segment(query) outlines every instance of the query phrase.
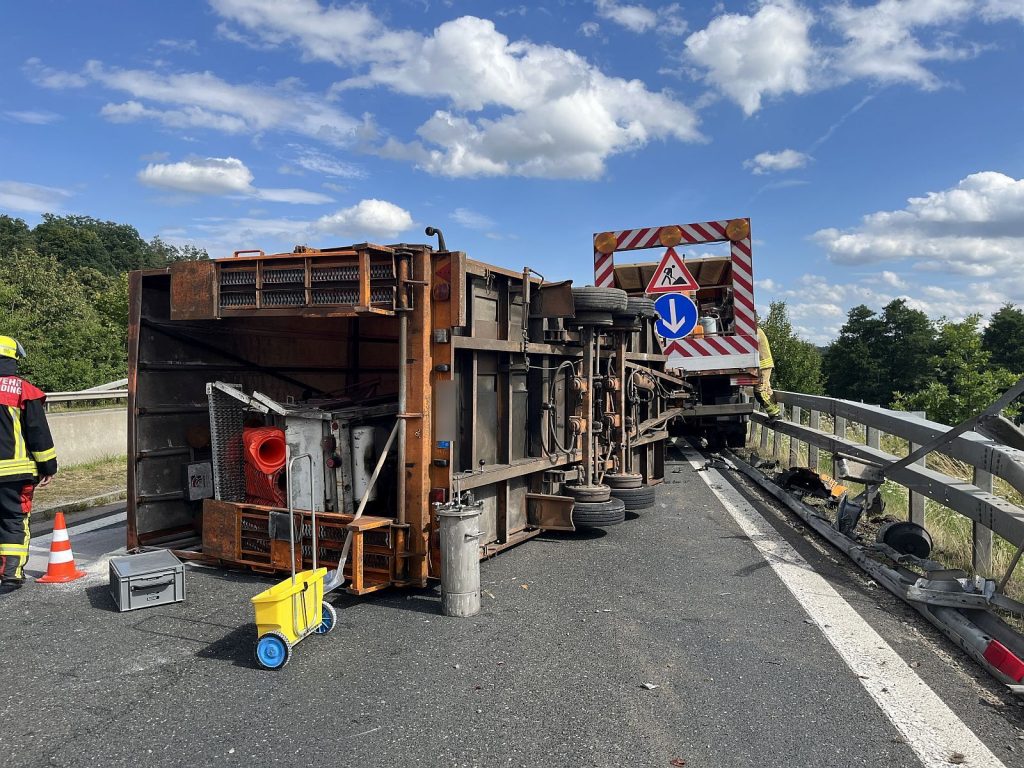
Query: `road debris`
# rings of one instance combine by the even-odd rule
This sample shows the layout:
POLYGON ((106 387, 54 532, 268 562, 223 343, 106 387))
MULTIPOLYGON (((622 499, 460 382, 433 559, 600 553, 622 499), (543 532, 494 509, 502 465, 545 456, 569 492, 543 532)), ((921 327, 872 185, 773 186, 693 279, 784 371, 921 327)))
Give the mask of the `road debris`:
POLYGON ((647 690, 654 690, 660 688, 660 685, 646 682, 641 684, 641 687, 647 690))

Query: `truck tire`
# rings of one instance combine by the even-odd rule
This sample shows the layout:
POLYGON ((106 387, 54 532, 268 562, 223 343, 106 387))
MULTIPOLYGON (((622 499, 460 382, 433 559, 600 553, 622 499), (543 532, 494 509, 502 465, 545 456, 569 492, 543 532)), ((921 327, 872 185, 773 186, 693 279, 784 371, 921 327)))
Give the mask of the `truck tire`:
POLYGON ((567 323, 583 326, 611 326, 613 323, 613 317, 611 313, 603 311, 583 311, 577 310, 575 318, 567 319, 567 323))
POLYGON ((613 498, 605 502, 593 503, 577 502, 572 511, 572 517, 573 525, 578 529, 612 526, 622 523, 625 518, 625 503, 620 499, 613 498))
POLYGON ((623 501, 626 509, 631 511, 647 509, 653 507, 655 502, 656 488, 649 486, 648 487, 612 489, 611 493, 613 498, 619 499, 623 501))
POLYGON ((642 318, 655 318, 658 316, 654 306, 654 301, 650 299, 639 297, 631 297, 627 299, 627 313, 636 315, 642 318))
POLYGON ((627 294, 621 289, 587 286, 578 288, 571 288, 575 307, 578 317, 579 312, 621 312, 627 309, 627 294))
POLYGON ((591 503, 599 503, 608 501, 611 496, 611 488, 606 485, 573 485, 567 484, 563 486, 563 493, 572 498, 578 502, 591 503))
POLYGON ((604 479, 605 483, 612 489, 639 488, 643 485, 643 476, 638 473, 616 473, 614 474, 605 474, 604 479))

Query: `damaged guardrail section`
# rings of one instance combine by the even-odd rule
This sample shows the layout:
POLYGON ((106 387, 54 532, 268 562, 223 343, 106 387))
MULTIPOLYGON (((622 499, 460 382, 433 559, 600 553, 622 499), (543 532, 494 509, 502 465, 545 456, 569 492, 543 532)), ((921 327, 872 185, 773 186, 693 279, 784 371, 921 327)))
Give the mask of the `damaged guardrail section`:
POLYGON ((867 543, 849 527, 844 527, 841 508, 834 524, 815 508, 796 499, 739 459, 736 467, 779 498, 815 530, 848 555, 880 583, 904 599, 1018 695, 1024 695, 1024 637, 997 615, 996 609, 1024 616, 1024 605, 1006 596, 1003 591, 1024 550, 1024 509, 993 493, 993 477, 999 477, 1024 495, 1024 449, 1024 436, 1007 422, 993 415, 974 429, 954 428, 928 420, 920 415, 850 401, 791 392, 777 392, 784 416, 773 421, 761 412, 751 416, 762 455, 770 453, 781 460, 781 434, 790 436, 789 457, 791 467, 799 464, 799 442, 807 443, 810 468, 820 471, 820 450, 832 453, 837 478, 866 483, 866 499, 886 479, 909 489, 908 517, 913 524, 925 525, 924 500, 928 497, 973 521, 973 560, 976 573, 990 574, 993 531, 1016 547, 1016 555, 998 582, 967 573, 910 553, 897 551, 883 542, 867 543), (907 440, 910 455, 922 445, 973 467, 973 483, 924 466, 924 455, 912 464, 880 448, 883 433, 907 440), (848 438, 848 428, 852 423, 866 426, 866 444, 848 438), (823 414, 831 417, 833 432, 822 430, 823 414))

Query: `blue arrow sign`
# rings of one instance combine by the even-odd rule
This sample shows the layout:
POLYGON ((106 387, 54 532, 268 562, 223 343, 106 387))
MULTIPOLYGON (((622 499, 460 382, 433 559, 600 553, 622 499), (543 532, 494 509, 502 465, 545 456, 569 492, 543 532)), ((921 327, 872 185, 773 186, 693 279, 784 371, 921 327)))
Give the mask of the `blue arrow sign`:
POLYGON ((660 317, 656 324, 656 332, 665 339, 678 339, 686 336, 692 332, 698 322, 698 311, 696 305, 688 296, 677 293, 666 293, 655 300, 655 309, 660 317))

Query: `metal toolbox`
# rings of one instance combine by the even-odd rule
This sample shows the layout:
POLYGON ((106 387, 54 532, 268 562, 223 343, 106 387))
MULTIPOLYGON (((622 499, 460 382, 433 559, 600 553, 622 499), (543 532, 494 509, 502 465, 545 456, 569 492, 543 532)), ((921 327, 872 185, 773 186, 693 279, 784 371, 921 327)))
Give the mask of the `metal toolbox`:
POLYGON ((109 562, 109 580, 112 597, 121 612, 147 607, 185 601, 184 566, 169 550, 159 550, 133 555, 112 557, 109 562))

